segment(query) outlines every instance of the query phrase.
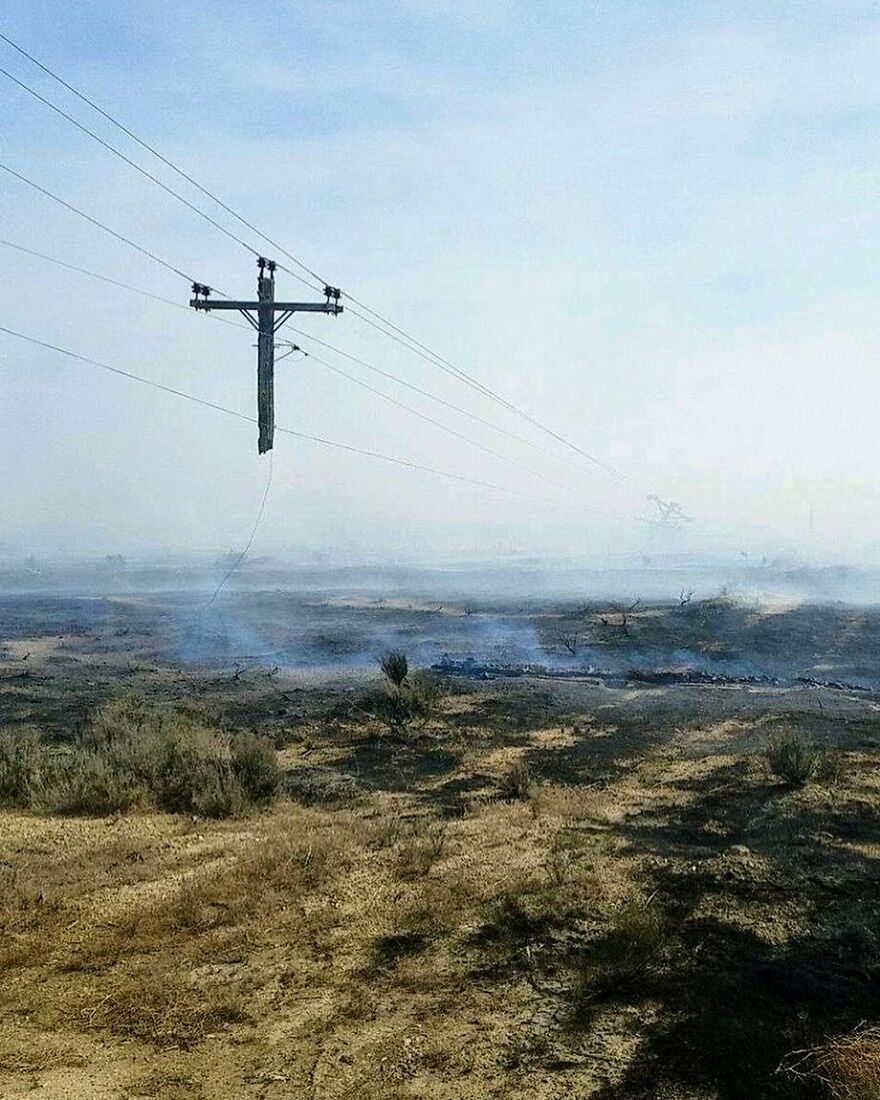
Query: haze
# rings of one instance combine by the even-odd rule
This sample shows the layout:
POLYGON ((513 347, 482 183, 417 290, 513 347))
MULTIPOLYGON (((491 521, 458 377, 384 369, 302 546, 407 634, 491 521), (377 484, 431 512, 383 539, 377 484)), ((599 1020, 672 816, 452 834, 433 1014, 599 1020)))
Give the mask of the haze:
MULTIPOLYGON (((352 317, 310 317, 296 326, 557 452, 557 462, 327 353, 327 360, 572 489, 566 492, 413 418, 320 366, 293 356, 276 368, 278 425, 529 493, 527 500, 279 435, 272 483, 253 552, 354 561, 640 553, 799 553, 814 562, 876 560, 880 528, 874 480, 880 449, 875 423, 878 266, 876 262, 880 11, 864 3, 341 3, 244 5, 114 4, 101 0, 85 5, 52 2, 8 8, 4 30, 316 270, 626 477, 616 480, 352 317), (695 521, 672 533, 647 523, 649 491, 680 502, 695 521)), ((7 554, 217 552, 244 546, 265 489, 269 461, 256 455, 255 427, 0 334, 1 541, 7 554)), ((254 337, 0 247, 3 325, 253 415, 254 337)), ((254 258, 3 78, 2 161, 196 277, 237 297, 254 295, 254 258)), ((3 238, 187 304, 188 284, 7 176, 1 180, 3 238)), ((181 183, 2 43, 0 63, 175 186, 181 183)), ((279 272, 279 296, 309 297, 309 291, 279 272)), ((237 231, 242 230, 193 190, 186 196, 237 231)))

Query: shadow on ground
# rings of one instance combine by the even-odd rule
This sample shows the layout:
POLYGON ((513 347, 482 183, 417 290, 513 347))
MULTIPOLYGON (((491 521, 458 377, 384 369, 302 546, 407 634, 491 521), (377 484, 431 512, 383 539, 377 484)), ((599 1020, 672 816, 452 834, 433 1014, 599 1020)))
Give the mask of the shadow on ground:
POLYGON ((878 817, 864 814, 857 800, 834 806, 799 805, 781 786, 749 780, 746 762, 717 768, 699 780, 679 784, 691 799, 662 822, 631 820, 621 828, 633 850, 655 858, 649 888, 665 915, 670 935, 669 955, 658 976, 646 976, 639 990, 622 999, 636 1009, 647 1001, 660 1005, 656 1023, 647 1024, 636 1056, 621 1080, 598 1093, 600 1100, 655 1100, 659 1097, 716 1097, 720 1100, 826 1097, 825 1091, 776 1071, 786 1055, 875 1018, 880 1004, 880 865, 845 845, 848 840, 879 841, 878 817), (752 861, 752 870, 743 870, 742 860, 752 861))

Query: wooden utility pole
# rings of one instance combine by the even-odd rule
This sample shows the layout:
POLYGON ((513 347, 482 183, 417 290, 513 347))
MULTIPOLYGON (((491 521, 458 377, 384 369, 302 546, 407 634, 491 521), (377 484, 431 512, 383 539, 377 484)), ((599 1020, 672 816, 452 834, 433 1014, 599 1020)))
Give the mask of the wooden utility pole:
POLYGON ((326 302, 276 302, 274 296, 274 282, 275 262, 259 257, 257 261, 259 268, 257 301, 209 300, 210 288, 202 284, 194 283, 192 289, 195 296, 189 304, 197 310, 235 310, 241 312, 258 333, 257 398, 259 434, 258 449, 261 455, 272 448, 274 436, 274 367, 275 333, 294 312, 318 312, 335 315, 344 311, 339 304, 340 292, 338 288, 324 286, 326 302))

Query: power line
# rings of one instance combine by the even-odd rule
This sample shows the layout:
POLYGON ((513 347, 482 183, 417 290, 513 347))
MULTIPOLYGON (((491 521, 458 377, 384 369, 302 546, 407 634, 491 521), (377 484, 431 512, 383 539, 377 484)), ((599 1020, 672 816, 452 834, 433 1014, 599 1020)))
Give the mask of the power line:
POLYGON ((171 195, 201 218, 203 218, 222 233, 226 233, 229 238, 256 256, 260 254, 247 243, 233 233, 187 199, 150 172, 134 161, 108 142, 77 120, 70 114, 55 105, 52 101, 47 99, 22 80, 0 67, 0 75, 7 77, 15 84, 53 111, 95 141, 105 149, 133 168, 155 184, 171 195))
POLYGON ((566 491, 572 491, 567 485, 530 468, 525 464, 477 441, 384 392, 372 386, 353 375, 325 361, 311 352, 306 352, 307 357, 322 366, 424 421, 496 458, 518 467, 531 475, 566 491))
MULTIPOLYGON (((348 310, 356 317, 483 395, 524 420, 630 488, 637 488, 629 478, 511 402, 407 333, 401 328, 350 294, 344 296, 356 306, 348 310)), ((279 243, 266 235, 125 125, 7 36, 0 32, 0 38, 136 142, 244 225, 256 233, 314 279, 325 285, 325 280, 279 243)), ((14 77, 10 77, 18 84, 157 184, 248 250, 255 250, 170 188, 67 114, 14 77)), ((281 269, 303 282, 302 277, 279 263, 281 269)))
POLYGON ((159 160, 178 175, 248 228, 283 253, 309 275, 323 285, 327 282, 301 261, 287 251, 279 244, 263 233, 224 202, 216 195, 193 178, 155 148, 101 107, 84 93, 72 85, 7 36, 0 31, 0 38, 31 62, 159 160))
MULTIPOLYGON (((338 441, 316 436, 277 425, 275 431, 300 439, 351 453, 439 476, 451 480, 559 506, 568 507, 561 502, 519 490, 403 459, 338 441)), ((1 332, 29 343, 58 353, 144 385, 195 403, 252 424, 257 423, 256 418, 211 401, 80 354, 53 344, 0 325, 1 332)))
POLYGON ((306 331, 290 326, 291 331, 357 364, 374 373, 378 374, 476 422, 558 461, 560 455, 505 427, 498 425, 487 419, 439 396, 399 376, 331 344, 306 331))
POLYGON ((514 413, 580 455, 594 465, 630 488, 637 488, 628 477, 564 437, 486 386, 477 379, 435 353, 347 293, 343 293, 345 297, 376 318, 381 324, 350 306, 348 312, 384 335, 394 340, 412 352, 506 409, 514 413))
MULTIPOLYGON (((494 423, 407 380, 327 342, 306 331, 291 327, 291 331, 304 338, 373 372, 413 391, 480 424, 557 460, 559 456, 524 436, 494 423)), ((174 300, 145 290, 27 247, 7 239, 0 237, 0 245, 142 296, 190 314, 190 307, 174 300)), ((211 313, 207 315, 213 320, 241 329, 250 331, 248 325, 211 313)), ((310 352, 310 357, 320 363, 320 359, 310 352)), ((506 461, 513 461, 503 455, 506 461)), ((523 464, 524 469, 530 468, 523 464)))
MULTIPOLYGON (((166 186, 161 180, 149 173, 79 122, 1 67, 0 74, 4 75, 84 132, 174 197, 180 200, 190 209, 205 219, 253 254, 258 256, 258 252, 235 235, 230 233, 221 225, 200 210, 179 194, 166 186)), ((418 417, 502 460, 517 465, 533 475, 559 487, 566 488, 562 483, 530 469, 527 465, 502 454, 423 414, 402 402, 376 389, 335 367, 312 355, 316 362, 360 385, 386 400, 408 411, 418 417)), ((54 194, 5 165, 0 164, 2 168, 23 182, 35 188, 43 194, 53 199, 105 231, 124 241, 141 252, 192 282, 193 279, 172 265, 166 263, 153 253, 99 222, 54 194)), ((80 267, 56 260, 41 254, 4 241, 12 247, 19 247, 21 251, 55 262, 69 269, 98 278, 113 285, 146 295, 156 300, 170 304, 179 305, 170 300, 142 291, 116 280, 89 272, 80 267)), ((528 443, 529 441, 508 432, 512 436, 528 443)), ((304 282, 295 272, 287 272, 304 282)), ((477 418, 493 427, 488 421, 477 418)), ((388 372, 380 372, 392 377, 388 372)), ((375 371, 379 368, 369 367, 375 371)), ((396 379, 406 385, 403 380, 396 379)), ((443 402, 451 407, 451 403, 443 402)))
POLYGON ((193 277, 122 234, 104 224, 5 164, 0 161, 0 169, 71 211, 98 228, 131 247, 190 283, 194 281, 193 277))
MULTIPOLYGON (((304 351, 305 355, 317 363, 435 426, 504 461, 518 466, 532 475, 572 493, 572 488, 531 468, 527 465, 479 442, 428 416, 320 358, 312 352, 304 351)), ((556 458, 557 456, 529 440, 496 425, 387 371, 373 365, 301 330, 293 328, 293 332, 361 365, 434 401, 556 458)), ((0 245, 40 259, 189 313, 191 308, 175 301, 56 258, 0 237, 0 245)), ((249 326, 214 314, 208 314, 215 320, 249 331, 249 326)))
MULTIPOLYGON (((186 305, 112 278, 27 247, 4 238, 0 238, 0 246, 4 246, 30 256, 87 276, 164 304, 190 312, 190 308, 186 305)), ((215 318, 221 320, 227 320, 222 318, 215 318)))
MULTIPOLYGON (((70 123, 157 186, 180 202, 191 211, 217 229, 254 256, 259 256, 261 252, 239 237, 161 180, 72 116, 5 69, 0 66, 0 73, 26 92, 70 123)), ((300 276, 293 275, 314 290, 323 290, 323 284, 317 288, 300 276)))

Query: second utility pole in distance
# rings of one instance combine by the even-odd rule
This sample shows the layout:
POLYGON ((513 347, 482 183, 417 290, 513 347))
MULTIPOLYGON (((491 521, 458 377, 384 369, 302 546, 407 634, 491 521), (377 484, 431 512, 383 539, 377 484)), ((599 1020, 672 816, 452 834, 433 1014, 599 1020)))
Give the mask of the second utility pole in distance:
POLYGON ((256 302, 225 300, 209 301, 210 288, 202 284, 194 283, 192 288, 194 296, 189 305, 198 310, 236 310, 242 313, 258 333, 257 399, 259 434, 258 449, 261 454, 272 448, 274 437, 274 365, 275 333, 294 312, 319 312, 338 316, 344 309, 339 304, 340 292, 338 288, 324 286, 326 302, 275 302, 274 297, 274 281, 275 263, 259 256, 258 298, 256 302))

